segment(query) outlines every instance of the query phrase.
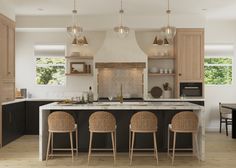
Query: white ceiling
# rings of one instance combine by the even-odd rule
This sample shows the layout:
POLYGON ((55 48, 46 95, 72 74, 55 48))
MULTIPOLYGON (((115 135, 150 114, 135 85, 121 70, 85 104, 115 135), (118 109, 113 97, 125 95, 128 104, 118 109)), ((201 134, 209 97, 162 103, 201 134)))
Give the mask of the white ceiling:
MULTIPOLYGON (((170 0, 171 9, 173 14, 201 14, 206 15, 207 18, 212 19, 225 19, 236 20, 236 0, 170 0), (203 9, 207 9, 207 11, 201 10, 203 9)), ((15 11, 16 15, 70 15, 73 7, 73 0, 1 0, 8 5, 15 11), (44 10, 38 10, 42 8, 44 10)), ((123 0, 125 12, 128 15, 160 15, 164 14, 167 6, 167 0, 123 0)), ((120 6, 120 0, 77 0, 79 4, 78 3, 79 14, 84 15, 106 15, 117 14, 120 6)))

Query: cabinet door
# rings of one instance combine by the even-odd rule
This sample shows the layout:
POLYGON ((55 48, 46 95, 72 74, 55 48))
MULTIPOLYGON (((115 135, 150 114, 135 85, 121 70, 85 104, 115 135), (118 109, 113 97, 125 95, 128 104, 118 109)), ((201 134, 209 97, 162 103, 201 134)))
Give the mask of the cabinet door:
POLYGON ((2 108, 2 144, 3 146, 7 144, 13 140, 14 138, 13 120, 13 112, 10 106, 6 105, 5 104, 2 108))
POLYGON ((51 101, 27 101, 26 104, 26 125, 25 134, 34 135, 39 135, 39 107, 46 104, 53 102, 51 101))
POLYGON ((7 65, 8 67, 7 63, 8 47, 8 27, 5 23, 0 21, 0 61, 1 59, 0 63, 1 67, 0 65, 1 72, 0 70, 0 75, 3 79, 4 78, 8 75, 7 70, 7 65))
POLYGON ((15 77, 15 28, 13 26, 9 26, 8 29, 8 60, 7 65, 8 63, 7 70, 7 78, 10 79, 14 79, 15 77))
POLYGON ((176 48, 177 64, 177 68, 178 80, 181 81, 192 81, 196 82, 198 81, 202 82, 203 80, 203 72, 204 68, 203 64, 204 54, 204 30, 202 29, 179 29, 177 30, 176 39, 176 48))
POLYGON ((0 17, 0 55, 1 63, 0 61, 1 66, 1 70, 0 75, 1 76, 3 80, 14 80, 15 74, 15 28, 14 23, 11 22, 13 21, 6 21, 6 19, 3 20, 2 21, 0 17))
POLYGON ((0 88, 1 92, 1 101, 3 102, 10 101, 15 99, 15 83, 13 82, 2 82, 1 85, 1 90, 0 88))

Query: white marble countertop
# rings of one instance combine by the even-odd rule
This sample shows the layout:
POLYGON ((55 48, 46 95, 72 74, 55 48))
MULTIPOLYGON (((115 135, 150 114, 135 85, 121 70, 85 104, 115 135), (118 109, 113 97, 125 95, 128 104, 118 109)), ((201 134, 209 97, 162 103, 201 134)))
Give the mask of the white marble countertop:
POLYGON ((168 99, 160 98, 149 98, 143 100, 145 101, 205 101, 205 99, 201 97, 197 98, 199 97, 188 97, 184 98, 172 98, 168 99))
MULTIPOLYGON (((205 99, 203 98, 179 98, 163 99, 147 98, 148 99, 144 99, 144 101, 152 101, 156 102, 154 101, 163 102, 175 102, 184 101, 182 102, 187 101, 205 101, 205 99)), ((64 99, 61 98, 28 98, 24 99, 16 99, 12 101, 4 102, 1 104, 4 105, 16 103, 27 101, 60 101, 64 99)))
POLYGON ((43 110, 117 110, 141 110, 139 109, 146 110, 200 110, 204 108, 202 106, 187 102, 125 102, 121 104, 122 103, 116 102, 95 102, 92 104, 73 104, 75 105, 67 104, 59 104, 56 102, 45 105, 41 106, 40 107, 40 111, 43 110))

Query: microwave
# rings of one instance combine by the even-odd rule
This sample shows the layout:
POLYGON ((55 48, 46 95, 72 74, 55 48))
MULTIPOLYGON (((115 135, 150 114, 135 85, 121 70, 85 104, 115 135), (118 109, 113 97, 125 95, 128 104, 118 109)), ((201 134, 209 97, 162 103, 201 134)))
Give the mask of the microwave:
POLYGON ((180 95, 178 96, 183 97, 202 97, 203 95, 203 84, 200 82, 182 82, 184 83, 180 83, 180 95))

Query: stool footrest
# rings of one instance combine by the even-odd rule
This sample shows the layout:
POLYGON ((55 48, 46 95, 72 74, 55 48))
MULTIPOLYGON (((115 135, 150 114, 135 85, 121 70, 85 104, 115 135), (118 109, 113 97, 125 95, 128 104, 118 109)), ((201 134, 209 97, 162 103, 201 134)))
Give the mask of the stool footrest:
POLYGON ((156 149, 153 148, 133 148, 133 151, 152 151, 156 149))
MULTIPOLYGON (((190 148, 175 148, 175 151, 192 151, 194 149, 190 148)), ((169 151, 173 151, 173 148, 170 148, 169 151)))
MULTIPOLYGON (((71 151, 71 148, 53 148, 53 151, 68 151, 66 150, 71 151)), ((73 148, 73 150, 78 150, 75 148, 73 148)))
POLYGON ((91 151, 112 151, 114 149, 110 148, 104 148, 106 149, 102 148, 92 148, 91 151))

